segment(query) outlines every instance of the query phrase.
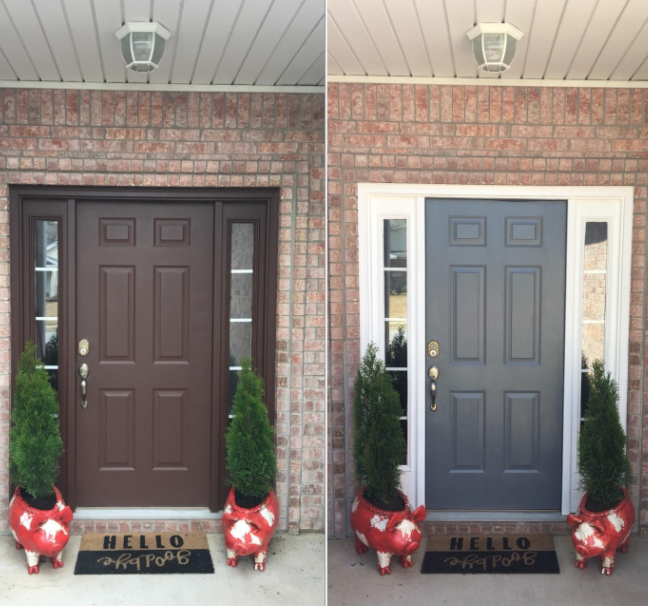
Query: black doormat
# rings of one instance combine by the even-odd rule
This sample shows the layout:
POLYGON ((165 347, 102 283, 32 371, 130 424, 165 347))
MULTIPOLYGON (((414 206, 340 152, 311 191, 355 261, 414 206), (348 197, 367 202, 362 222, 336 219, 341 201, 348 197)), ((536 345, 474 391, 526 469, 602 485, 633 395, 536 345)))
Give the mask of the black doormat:
POLYGON ((85 534, 82 538, 74 574, 79 575, 191 573, 215 573, 205 533, 196 532, 186 533, 123 533, 85 534))
POLYGON ((421 570, 423 574, 558 574, 560 571, 552 535, 546 534, 530 535, 462 535, 458 536, 448 535, 429 537, 421 570))

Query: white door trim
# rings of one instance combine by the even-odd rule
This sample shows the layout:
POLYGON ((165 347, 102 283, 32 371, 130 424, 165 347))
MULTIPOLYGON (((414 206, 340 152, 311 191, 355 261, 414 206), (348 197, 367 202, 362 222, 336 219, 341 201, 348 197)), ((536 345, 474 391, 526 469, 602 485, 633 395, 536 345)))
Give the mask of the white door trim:
POLYGON ((625 429, 627 418, 629 323, 632 238, 633 187, 554 187, 360 183, 358 187, 360 298, 360 332, 362 353, 371 340, 382 350, 384 346, 384 309, 382 255, 382 219, 403 218, 407 220, 408 272, 408 412, 410 439, 407 465, 403 466, 403 488, 414 504, 425 503, 425 389, 427 385, 425 344, 425 250, 424 215, 426 198, 438 198, 516 200, 564 200, 568 201, 567 241, 563 450, 562 515, 574 511, 579 500, 576 460, 577 431, 580 415, 580 363, 583 251, 585 221, 608 221, 608 266, 606 316, 606 364, 619 384, 619 412, 625 429))

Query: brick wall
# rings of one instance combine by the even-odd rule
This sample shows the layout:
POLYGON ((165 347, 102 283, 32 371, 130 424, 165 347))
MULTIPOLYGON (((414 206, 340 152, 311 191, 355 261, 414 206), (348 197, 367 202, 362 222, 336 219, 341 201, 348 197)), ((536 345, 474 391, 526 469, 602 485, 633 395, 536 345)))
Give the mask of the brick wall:
MULTIPOLYGON (((646 265, 646 211, 648 172, 648 91, 627 89, 602 89, 346 84, 328 84, 328 162, 330 310, 330 438, 329 467, 330 531, 339 537, 346 533, 349 499, 355 490, 351 454, 345 447, 351 441, 349 409, 353 379, 360 360, 359 315, 357 182, 378 182, 509 185, 627 185, 635 187, 628 411, 628 447, 637 478, 633 499, 641 505, 641 531, 648 535, 648 421, 644 401, 646 265)), ((548 525, 468 524, 427 524, 429 532, 460 532, 543 531, 548 525)), ((564 525, 556 524, 553 531, 565 531, 564 525)))
MULTIPOLYGON (((0 486, 8 486, 8 437, 10 406, 9 234, 7 196, 10 184, 84 185, 88 186, 281 187, 277 340, 277 417, 278 493, 281 509, 280 528, 296 531, 303 529, 324 529, 325 326, 324 95, 297 94, 195 93, 0 89, 0 486)), ((200 529, 218 530, 216 522, 99 522, 75 523, 74 530, 200 529)), ((7 492, 0 491, 0 532, 7 531, 7 492)))

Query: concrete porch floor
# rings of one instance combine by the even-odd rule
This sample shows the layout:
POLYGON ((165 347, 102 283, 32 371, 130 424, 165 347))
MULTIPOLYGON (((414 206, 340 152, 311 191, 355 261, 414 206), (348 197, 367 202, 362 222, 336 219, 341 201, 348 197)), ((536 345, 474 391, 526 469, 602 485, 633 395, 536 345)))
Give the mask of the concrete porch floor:
POLYGON ((81 536, 72 536, 66 549, 63 569, 53 570, 50 562, 44 562, 38 575, 28 576, 24 552, 15 550, 13 538, 9 536, 0 536, 0 604, 4 606, 74 606, 130 606, 144 604, 184 606, 194 604, 235 604, 241 606, 273 605, 300 606, 308 605, 324 606, 324 534, 306 534, 298 536, 276 535, 270 545, 266 572, 254 572, 252 558, 242 558, 236 570, 226 566, 226 553, 222 535, 207 534, 215 570, 215 574, 166 574, 102 576, 73 575, 81 536))
POLYGON ((613 576, 608 578, 601 574, 600 559, 592 560, 584 572, 575 568, 571 538, 560 536, 555 541, 561 572, 557 575, 424 575, 419 573, 425 550, 420 549, 414 558, 414 568, 403 570, 396 559, 392 562, 392 575, 383 577, 378 574, 375 550, 361 556, 356 555, 354 541, 350 539, 329 542, 329 563, 328 578, 330 606, 374 606, 404 604, 424 604, 432 606, 464 606, 471 603, 480 606, 535 606, 541 604, 560 606, 634 606, 648 603, 648 538, 632 537, 628 554, 619 554, 613 576))

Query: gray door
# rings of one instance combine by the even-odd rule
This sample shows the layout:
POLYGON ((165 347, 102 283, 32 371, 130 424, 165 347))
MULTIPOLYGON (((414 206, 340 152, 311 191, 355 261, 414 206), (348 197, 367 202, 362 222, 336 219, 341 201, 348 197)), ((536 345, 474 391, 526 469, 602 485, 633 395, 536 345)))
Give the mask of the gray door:
POLYGON ((525 202, 426 200, 426 341, 439 341, 439 357, 426 357, 427 367, 438 366, 436 411, 432 413, 430 383, 427 375, 426 456, 426 506, 430 509, 530 509, 553 510, 561 508, 561 485, 565 282, 566 228, 566 202, 525 202))

